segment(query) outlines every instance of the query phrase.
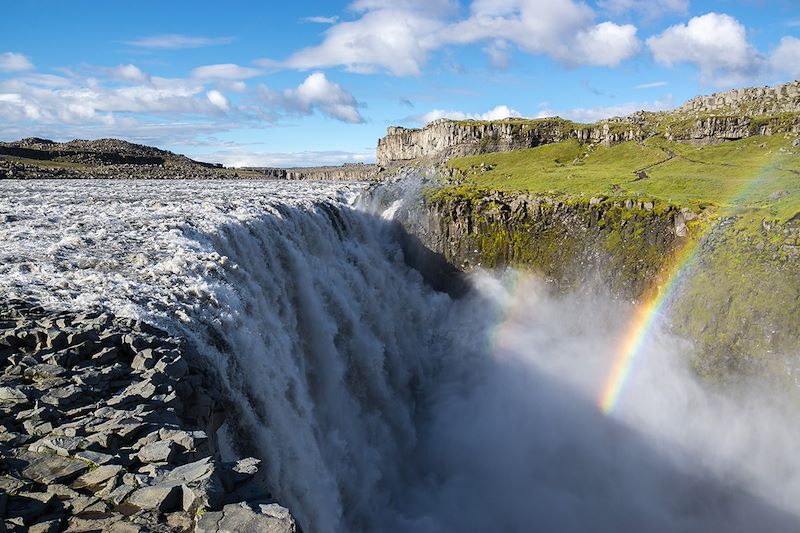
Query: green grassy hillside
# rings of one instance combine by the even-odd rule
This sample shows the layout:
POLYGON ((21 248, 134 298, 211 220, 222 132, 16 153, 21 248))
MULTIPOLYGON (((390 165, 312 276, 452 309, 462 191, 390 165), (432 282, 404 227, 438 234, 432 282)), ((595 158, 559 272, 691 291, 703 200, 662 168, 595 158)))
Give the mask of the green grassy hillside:
POLYGON ((800 147, 793 146, 796 136, 780 134, 771 136, 757 136, 722 144, 698 146, 666 140, 662 137, 653 137, 641 143, 627 142, 610 147, 582 144, 575 140, 512 152, 485 154, 449 160, 448 164, 463 183, 481 188, 509 191, 524 191, 551 195, 627 197, 650 197, 675 205, 688 206, 706 204, 723 208, 756 209, 769 216, 786 221, 800 212, 800 147))

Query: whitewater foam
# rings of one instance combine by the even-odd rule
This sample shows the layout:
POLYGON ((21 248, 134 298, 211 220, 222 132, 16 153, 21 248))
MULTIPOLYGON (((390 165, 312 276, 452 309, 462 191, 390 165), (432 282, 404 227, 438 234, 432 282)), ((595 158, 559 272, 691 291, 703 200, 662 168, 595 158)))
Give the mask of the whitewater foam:
POLYGON ((537 280, 511 273, 501 278, 481 272, 472 276, 470 292, 458 298, 435 290, 409 262, 392 217, 401 205, 391 201, 381 214, 352 207, 363 185, 268 182, 29 182, 1 181, 0 188, 0 291, 56 307, 106 306, 118 314, 142 318, 188 338, 215 373, 232 406, 223 443, 227 449, 249 445, 264 460, 267 488, 296 514, 306 531, 708 531, 797 530, 800 489, 800 462, 793 450, 800 434, 790 409, 766 400, 761 390, 749 389, 734 397, 710 392, 693 377, 686 362, 687 342, 657 331, 614 418, 605 417, 594 404, 631 308, 598 292, 555 296, 537 280))

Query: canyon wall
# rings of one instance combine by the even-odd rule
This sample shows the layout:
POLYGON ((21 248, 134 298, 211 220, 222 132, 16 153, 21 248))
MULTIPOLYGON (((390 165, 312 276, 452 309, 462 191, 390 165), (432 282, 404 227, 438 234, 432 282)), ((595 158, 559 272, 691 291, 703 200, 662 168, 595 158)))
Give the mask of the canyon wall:
POLYGON ((779 376, 783 384, 800 371, 792 355, 799 349, 800 325, 795 318, 800 315, 800 219, 783 223, 764 221, 756 228, 737 216, 720 218, 716 213, 691 210, 649 200, 591 198, 557 199, 517 193, 479 193, 459 188, 427 193, 423 202, 407 212, 398 212, 398 218, 408 231, 460 269, 519 267, 547 279, 559 292, 600 288, 619 298, 646 301, 654 291, 672 281, 674 259, 689 248, 697 259, 686 266, 668 303, 670 323, 677 333, 696 342, 697 353, 693 363, 701 374, 724 380, 749 373, 779 376))
POLYGON ((252 170, 262 173, 264 177, 271 179, 291 180, 356 181, 367 181, 375 179, 381 169, 379 166, 370 164, 347 164, 339 166, 307 167, 285 168, 257 168, 252 170))
POLYGON ((593 124, 581 124, 556 117, 540 119, 507 119, 496 121, 482 121, 476 120, 456 121, 444 119, 432 122, 422 128, 389 127, 386 136, 377 142, 377 163, 382 166, 396 165, 421 160, 433 163, 451 158, 493 152, 501 152, 575 139, 584 142, 610 144, 634 140, 640 141, 652 136, 661 135, 672 140, 713 143, 739 139, 754 135, 768 135, 781 132, 800 133, 800 81, 773 87, 742 89, 694 98, 674 111, 654 113, 641 111, 625 117, 617 117, 593 124))
POLYGON ((785 84, 769 87, 758 87, 737 89, 694 97, 678 108, 678 112, 705 113, 723 111, 732 113, 745 114, 753 116, 783 113, 800 112, 800 81, 793 81, 785 84))

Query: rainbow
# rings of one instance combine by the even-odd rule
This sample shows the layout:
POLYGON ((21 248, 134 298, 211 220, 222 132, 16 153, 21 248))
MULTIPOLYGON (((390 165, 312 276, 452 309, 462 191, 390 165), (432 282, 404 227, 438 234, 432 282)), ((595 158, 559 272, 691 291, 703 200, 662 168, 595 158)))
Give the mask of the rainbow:
MULTIPOLYGON (((704 237, 716 226, 710 225, 703 234, 694 239, 690 238, 675 255, 669 267, 664 270, 662 285, 657 287, 654 294, 637 307, 626 330, 619 350, 612 364, 611 371, 598 399, 598 406, 605 414, 610 415, 618 403, 624 387, 632 371, 635 361, 657 318, 662 316, 665 305, 681 284, 696 256, 704 237)), ((768 177, 767 171, 771 169, 775 160, 774 156, 750 179, 745 181, 741 187, 731 195, 728 207, 734 209, 741 206, 756 186, 768 177)))
POLYGON ((640 352, 641 348, 657 318, 662 315, 663 308, 680 283, 693 261, 697 253, 702 238, 695 241, 690 241, 678 252, 671 268, 667 270, 668 274, 664 283, 659 287, 654 295, 638 306, 628 327, 619 351, 613 363, 611 372, 599 400, 599 406, 605 414, 609 414, 613 411, 620 397, 624 385, 632 370, 636 355, 640 352))

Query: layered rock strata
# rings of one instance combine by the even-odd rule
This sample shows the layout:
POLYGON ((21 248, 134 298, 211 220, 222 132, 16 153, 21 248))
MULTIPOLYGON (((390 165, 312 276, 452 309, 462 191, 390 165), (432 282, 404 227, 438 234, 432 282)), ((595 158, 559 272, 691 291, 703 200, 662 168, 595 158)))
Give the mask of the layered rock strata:
POLYGON ((771 87, 763 87, 743 88, 720 92, 709 95, 694 97, 678 108, 679 112, 698 113, 721 112, 753 115, 765 115, 792 112, 800 112, 800 80, 771 87))
POLYGON ((398 221, 425 245, 461 269, 519 267, 542 276, 560 290, 582 290, 596 286, 610 291, 612 296, 643 302, 658 288, 673 282, 675 259, 688 249, 696 259, 687 263, 669 299, 670 325, 681 335, 696 342, 698 353, 693 362, 699 373, 732 380, 744 374, 778 377, 783 384, 788 374, 795 383, 800 371, 796 356, 800 337, 800 217, 782 223, 765 220, 755 229, 736 216, 723 217, 701 210, 694 211, 655 201, 597 197, 553 198, 519 193, 479 192, 455 188, 431 194, 407 212, 397 212, 398 221))
POLYGON ((0 479, 0 514, 6 531, 54 532, 59 531, 233 531, 240 530, 292 532, 297 528, 288 511, 270 499, 257 480, 259 460, 250 457, 227 463, 222 461, 214 435, 224 416, 223 404, 214 391, 211 380, 192 363, 184 342, 144 323, 99 312, 84 314, 49 312, 21 302, 0 303, 0 479))
POLYGON ((581 124, 556 117, 540 119, 507 119, 495 121, 468 120, 464 121, 438 120, 418 129, 414 128, 389 127, 386 136, 377 142, 377 163, 382 166, 398 165, 421 160, 434 163, 452 158, 491 152, 502 152, 576 139, 582 142, 610 145, 627 141, 640 141, 655 135, 660 135, 673 140, 709 143, 740 139, 753 135, 768 135, 781 132, 800 133, 800 80, 775 87, 741 89, 694 98, 674 111, 653 113, 641 111, 625 117, 617 117, 592 124, 581 124))
POLYGON ((379 166, 370 164, 346 164, 339 166, 305 167, 285 168, 276 168, 262 167, 251 169, 263 174, 267 179, 298 180, 327 181, 365 181, 374 180, 382 169, 379 166))

